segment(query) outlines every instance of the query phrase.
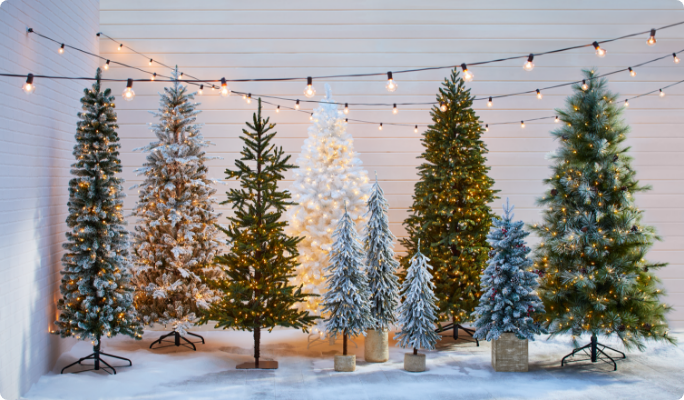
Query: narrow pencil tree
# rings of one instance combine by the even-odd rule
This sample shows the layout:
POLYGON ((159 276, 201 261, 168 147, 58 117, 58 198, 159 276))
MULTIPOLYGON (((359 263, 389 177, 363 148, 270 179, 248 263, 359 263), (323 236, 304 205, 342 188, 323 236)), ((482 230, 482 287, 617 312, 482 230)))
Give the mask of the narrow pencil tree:
POLYGON ((62 297, 58 302, 59 317, 56 322, 57 332, 62 337, 74 337, 81 340, 92 340, 95 352, 84 359, 94 359, 94 369, 100 369, 100 362, 111 368, 100 356, 105 354, 100 352, 101 338, 124 334, 140 340, 142 333, 142 328, 133 304, 134 291, 130 283, 130 265, 128 259, 128 235, 122 213, 124 193, 122 187, 123 179, 118 177, 121 172, 117 118, 114 108, 114 99, 109 88, 101 90, 101 71, 98 67, 95 82, 90 89, 85 89, 77 130, 73 154, 76 159, 71 171, 74 176, 69 182, 68 216, 66 222, 71 231, 66 233, 67 241, 63 246, 66 251, 61 260, 64 266, 60 288, 62 297))
POLYGON ((654 228, 641 222, 643 211, 636 207, 634 194, 651 189, 638 183, 625 142, 629 128, 621 118, 623 108, 617 105, 617 95, 608 91, 606 79, 597 78, 597 71, 583 71, 588 86, 585 91, 580 85, 573 86, 574 94, 568 98, 566 110, 557 110, 563 125, 551 133, 559 142, 559 147, 553 155, 552 176, 544 181, 551 189, 537 202, 544 207, 544 222, 533 227, 542 240, 535 253, 535 265, 541 277, 539 290, 546 312, 544 323, 552 335, 570 332, 575 340, 585 333, 592 335, 592 354, 602 353, 597 347, 597 335, 617 336, 627 348, 636 347, 643 351, 645 339, 674 342, 668 331, 665 314, 671 308, 658 300, 664 293, 656 284, 660 281, 653 272, 666 264, 646 261, 646 254, 658 238, 654 228))
POLYGON ((347 345, 348 337, 363 334, 366 329, 374 323, 371 316, 369 299, 368 280, 363 271, 364 265, 363 246, 357 234, 354 222, 345 207, 345 211, 333 234, 333 242, 328 265, 325 270, 326 274, 326 287, 327 291, 324 295, 322 313, 329 313, 325 321, 327 333, 334 339, 341 334, 343 338, 343 355, 347 356, 347 345))
MULTIPOLYGON (((433 122, 423 134, 422 144, 426 147, 421 156, 425 161, 419 166, 420 179, 416 184, 410 216, 403 222, 409 237, 401 241, 409 255, 416 252, 418 239, 422 239, 425 254, 429 257, 434 268, 435 293, 441 313, 440 320, 452 320, 455 338, 460 323, 469 321, 479 299, 479 277, 486 264, 490 247, 486 240, 493 215, 489 204, 495 197, 492 188, 494 182, 487 174, 490 168, 485 165, 487 149, 480 137, 483 131, 479 119, 472 108, 473 98, 457 71, 453 70, 450 77, 445 80, 437 96, 440 106, 430 110, 433 122)), ((405 270, 409 265, 410 257, 403 257, 401 261, 405 270)))
POLYGON ((534 340, 534 335, 547 332, 540 328, 539 315, 545 310, 535 290, 539 286, 537 281, 538 275, 531 271, 533 262, 526 257, 531 250, 523 240, 530 234, 524 230, 524 221, 514 221, 513 207, 506 198, 503 218, 495 218, 487 239, 491 247, 489 263, 481 278, 481 289, 482 295, 478 306, 473 314, 477 330, 474 337, 480 339, 497 340, 503 332, 514 333, 520 339, 534 340))
POLYGON ((306 300, 309 295, 302 292, 302 288, 289 283, 297 264, 297 244, 301 239, 283 233, 287 222, 280 220, 287 206, 293 205, 289 192, 279 190, 278 185, 284 178, 283 172, 296 167, 288 163, 290 156, 285 156, 282 147, 276 147, 272 142, 277 133, 273 130, 275 126, 261 116, 261 99, 259 99, 258 112, 253 115, 252 123, 246 123, 249 130, 243 129, 241 138, 244 144, 240 159, 235 161, 236 170, 226 169, 227 179, 238 179, 241 188, 227 191, 227 200, 221 204, 230 204, 236 214, 229 218, 230 224, 224 231, 230 251, 216 259, 225 272, 224 278, 213 280, 211 286, 220 296, 203 315, 202 322, 216 321, 215 327, 229 328, 252 331, 254 339, 254 363, 239 364, 237 368, 277 368, 277 362, 260 362, 261 329, 271 330, 277 326, 300 328, 305 332, 318 318, 298 309, 294 305, 306 300))
MULTIPOLYGON (((148 153, 144 166, 135 171, 145 179, 138 187, 139 198, 132 214, 138 217, 134 242, 135 280, 137 288, 136 305, 146 325, 158 323, 171 326, 174 331, 157 340, 172 336, 177 347, 183 342, 188 346, 194 348, 193 344, 185 338, 186 334, 198 336, 187 331, 198 319, 198 311, 208 308, 210 303, 217 299, 217 295, 207 286, 207 281, 220 276, 220 269, 213 264, 219 245, 216 237, 218 233, 216 226, 218 214, 213 209, 214 182, 207 177, 206 161, 211 159, 203 150, 212 143, 204 139, 196 123, 197 105, 193 100, 195 95, 176 80, 170 88, 166 87, 160 97, 160 110, 152 114, 159 118, 159 123, 152 126, 157 140, 139 149, 148 153)), ((173 76, 177 80, 178 74, 177 68, 173 76)))
POLYGON ((434 349, 436 342, 442 338, 434 330, 438 318, 437 314, 439 310, 436 304, 437 298, 434 293, 435 286, 432 281, 433 277, 429 271, 433 267, 427 263, 431 260, 420 252, 420 239, 418 239, 417 250, 410 262, 401 290, 402 302, 399 308, 400 315, 398 323, 401 329, 393 338, 398 341, 397 345, 403 348, 409 347, 413 349, 413 354, 417 356, 419 347, 428 350, 434 349))
POLYGON ((366 256, 366 272, 369 284, 371 316, 374 322, 372 329, 379 330, 386 330, 395 322, 399 291, 397 271, 399 264, 395 259, 393 250, 395 237, 390 230, 387 215, 389 205, 379 184, 376 176, 376 180, 371 189, 370 196, 367 203, 369 217, 368 222, 364 230, 364 240, 366 256))

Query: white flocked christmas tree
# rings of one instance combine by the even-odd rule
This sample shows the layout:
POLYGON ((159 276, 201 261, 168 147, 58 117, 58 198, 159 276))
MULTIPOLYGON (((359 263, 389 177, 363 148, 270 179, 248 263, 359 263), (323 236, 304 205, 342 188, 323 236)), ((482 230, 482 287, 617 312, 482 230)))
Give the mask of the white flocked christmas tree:
POLYGON ((389 205, 379 184, 376 176, 376 181, 372 186, 371 193, 367 204, 368 210, 368 221, 364 233, 364 242, 366 254, 366 271, 369 282, 371 309, 371 315, 375 322, 374 330, 387 330, 395 322, 398 305, 399 289, 398 278, 396 273, 399 263, 394 257, 393 247, 395 238, 389 228, 387 213, 389 209, 389 205))
MULTIPOLYGON (((303 285, 304 292, 315 294, 325 293, 324 269, 328 262, 328 256, 332 243, 332 234, 344 211, 345 203, 352 221, 362 226, 364 221, 363 213, 370 188, 368 174, 354 150, 353 137, 348 133, 344 113, 340 111, 332 98, 330 87, 326 84, 326 95, 313 114, 313 125, 309 127, 308 134, 296 163, 299 168, 294 171, 294 183, 289 190, 294 201, 299 204, 289 208, 285 218, 289 224, 285 232, 291 236, 305 238, 298 244, 299 264, 292 282, 295 286, 303 285)), ((321 297, 312 296, 301 307, 315 315, 319 314, 321 297)))
POLYGON ((488 265, 481 277, 481 294, 479 305, 473 313, 477 330, 473 336, 478 339, 497 340, 503 332, 515 333, 519 339, 534 340, 534 335, 545 332, 534 318, 544 312, 544 308, 535 290, 539 285, 537 281, 538 275, 531 271, 533 262, 526 257, 531 250, 523 240, 530 234, 524 228, 524 221, 513 222, 513 207, 506 198, 503 217, 494 219, 486 241, 492 246, 488 265))
POLYGON ((440 337, 435 331, 438 309, 436 305, 437 298, 434 293, 434 285, 430 271, 433 267, 428 264, 429 259, 420 252, 420 238, 416 254, 411 258, 406 277, 402 285, 401 293, 403 300, 399 308, 400 314, 398 324, 402 329, 393 338, 398 341, 397 345, 403 348, 413 348, 415 355, 419 347, 428 350, 433 349, 440 337))
MULTIPOLYGON (((137 288, 136 297, 136 306, 146 326, 158 323, 169 326, 183 337, 199 316, 198 311, 206 309, 217 295, 207 286, 206 281, 220 275, 220 269, 214 265, 214 258, 219 248, 216 225, 219 214, 214 211, 213 204, 217 201, 211 197, 217 190, 212 186, 215 182, 207 178, 207 168, 205 162, 211 158, 207 156, 204 149, 211 144, 200 133, 200 125, 196 124, 197 104, 187 87, 176 81, 160 95, 160 111, 152 113, 159 118, 159 123, 152 125, 157 140, 139 149, 148 153, 144 166, 135 171, 145 179, 138 187, 139 200, 132 214, 139 218, 134 237, 134 275, 137 288)), ((178 73, 176 69, 174 76, 177 80, 178 73)))
POLYGON ((357 234, 355 225, 346 208, 332 236, 334 240, 330 254, 329 265, 325 268, 326 285, 327 291, 323 297, 323 303, 322 312, 328 316, 325 320, 327 334, 334 339, 339 335, 343 335, 343 354, 347 356, 347 338, 363 334, 367 328, 373 326, 374 321, 371 316, 368 286, 368 280, 364 272, 364 263, 363 246, 357 234))

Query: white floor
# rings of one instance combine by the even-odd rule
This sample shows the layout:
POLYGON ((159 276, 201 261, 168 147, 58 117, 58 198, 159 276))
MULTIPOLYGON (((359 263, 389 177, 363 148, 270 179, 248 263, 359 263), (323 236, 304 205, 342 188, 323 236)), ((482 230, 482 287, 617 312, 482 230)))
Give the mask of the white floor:
MULTIPOLYGON (((173 347, 149 351, 148 346, 160 333, 147 331, 142 341, 134 341, 124 337, 106 340, 103 351, 133 359, 133 367, 117 368, 118 374, 110 376, 103 372, 88 372, 59 375, 60 368, 91 352, 90 343, 80 343, 60 358, 52 373, 42 377, 24 397, 28 399, 67 399, 71 400, 116 399, 298 399, 408 399, 417 400, 440 399, 584 399, 591 400, 638 399, 642 400, 681 399, 684 393, 684 352, 680 347, 651 344, 645 353, 630 352, 627 359, 618 362, 618 371, 603 363, 559 367, 561 357, 572 349, 569 337, 547 341, 543 337, 530 344, 530 373, 496 373, 490 368, 490 343, 484 342, 478 348, 473 344, 444 337, 436 351, 428 352, 428 372, 411 374, 402 370, 404 349, 391 348, 390 362, 380 364, 363 363, 363 339, 357 340, 357 371, 352 373, 337 373, 333 371, 333 355, 341 351, 341 343, 331 346, 327 341, 318 343, 307 349, 307 336, 299 331, 278 330, 263 336, 262 350, 266 359, 278 359, 281 368, 274 371, 236 370, 237 364, 251 359, 252 349, 251 333, 245 332, 201 332, 208 342, 196 351, 173 347)), ((682 344, 684 332, 675 333, 682 344)))

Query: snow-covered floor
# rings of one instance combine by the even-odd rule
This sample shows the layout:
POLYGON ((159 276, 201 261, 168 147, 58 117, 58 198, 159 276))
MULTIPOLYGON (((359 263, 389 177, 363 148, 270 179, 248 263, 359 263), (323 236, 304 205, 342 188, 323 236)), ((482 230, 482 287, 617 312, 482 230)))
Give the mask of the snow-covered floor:
MULTIPOLYGON (((110 376, 103 372, 88 372, 59 375, 60 368, 91 352, 89 343, 79 343, 69 352, 62 355, 52 373, 42 377, 24 397, 28 399, 67 399, 71 400, 118 399, 294 399, 298 400, 359 399, 406 399, 417 400, 440 399, 601 399, 637 399, 644 400, 681 399, 684 393, 684 351, 678 347, 651 343, 646 353, 630 352, 627 359, 618 362, 618 371, 604 363, 575 365, 560 368, 560 358, 571 350, 570 338, 562 338, 549 341, 542 338, 530 343, 530 373, 496 373, 490 365, 490 343, 482 342, 480 346, 445 336, 435 351, 427 352, 428 372, 410 373, 402 370, 404 349, 392 347, 389 361, 380 365, 363 362, 363 339, 357 339, 358 348, 351 347, 357 355, 357 371, 352 373, 333 372, 333 355, 341 351, 341 341, 332 346, 326 341, 316 343, 307 350, 307 336, 299 331, 278 330, 263 335, 262 351, 265 359, 277 359, 281 367, 276 371, 235 370, 237 364, 251 359, 252 349, 251 333, 245 332, 201 332, 207 340, 207 345, 198 345, 198 352, 176 347, 154 350, 147 349, 160 332, 147 331, 142 341, 134 341, 124 337, 105 340, 103 351, 133 359, 133 367, 118 368, 118 374, 110 376)), ((680 343, 684 340, 684 332, 677 332, 680 343)))

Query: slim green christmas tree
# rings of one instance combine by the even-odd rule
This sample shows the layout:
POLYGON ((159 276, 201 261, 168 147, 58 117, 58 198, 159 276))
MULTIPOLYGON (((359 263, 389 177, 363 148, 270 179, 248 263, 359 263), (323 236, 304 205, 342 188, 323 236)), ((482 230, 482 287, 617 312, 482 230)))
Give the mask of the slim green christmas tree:
MULTIPOLYGON (((455 338, 460 323, 470 320, 480 296, 480 274, 486 265, 490 246, 486 241, 493 215, 489 204, 495 197, 495 191, 491 189, 494 182, 487 174, 490 168, 485 165, 487 149, 481 138, 482 128, 479 119, 472 108, 473 98, 455 68, 449 78, 445 80, 437 96, 440 106, 431 110, 433 123, 423 135, 422 143, 426 148, 421 157, 426 161, 419 166, 420 181, 416 183, 411 215, 404 221, 409 237, 401 241, 409 254, 416 254, 418 239, 422 239, 422 252, 429 258, 434 269, 433 278, 439 309, 442 313, 440 320, 452 320, 454 331, 455 338)), ((401 259, 404 270, 408 269, 410 260, 408 256, 401 259)))
POLYGON ((622 108, 616 105, 617 96, 607 90, 607 80, 596 78, 596 71, 584 71, 588 87, 574 86, 574 94, 567 101, 566 109, 557 111, 563 126, 551 133, 561 142, 553 157, 553 175, 544 181, 552 188, 537 202, 544 207, 544 223, 533 227, 542 240, 535 254, 535 267, 541 276, 539 292, 546 311, 544 324, 552 335, 570 332, 576 340, 584 333, 592 335, 592 361, 596 361, 602 353, 596 342, 597 335, 618 336, 626 347, 644 348, 644 339, 675 341, 667 333, 668 328, 664 316, 669 307, 659 301, 662 292, 657 286, 658 278, 652 273, 666 264, 645 261, 646 254, 657 238, 654 228, 641 223, 642 212, 636 207, 633 195, 651 189, 638 183, 624 144, 628 128, 621 118, 622 108))
POLYGON ((123 180, 117 176, 121 172, 117 118, 114 108, 114 97, 109 89, 101 90, 100 82, 101 72, 98 67, 95 82, 91 89, 85 89, 82 104, 73 154, 76 159, 71 171, 74 176, 69 183, 69 195, 67 224, 72 231, 66 233, 67 241, 63 246, 67 251, 62 258, 64 267, 60 290, 63 296, 58 302, 59 318, 56 323, 60 337, 74 337, 81 340, 93 340, 94 353, 63 369, 86 360, 93 360, 93 370, 105 369, 115 371, 101 356, 120 358, 100 351, 101 337, 112 337, 122 333, 139 340, 142 336, 142 327, 133 304, 134 291, 130 283, 128 252, 128 235, 122 213, 124 195, 122 186, 123 180))
POLYGON ((301 289, 290 284, 297 264, 297 243, 302 239, 286 235, 283 230, 287 224, 281 217, 287 206, 293 205, 289 192, 279 190, 278 183, 284 179, 283 172, 297 167, 288 163, 290 156, 285 156, 281 147, 277 147, 271 142, 277 133, 273 130, 275 126, 261 116, 261 99, 259 99, 258 113, 254 113, 252 123, 247 123, 249 130, 244 129, 241 138, 244 142, 241 159, 235 161, 236 170, 226 169, 227 180, 237 178, 241 187, 227 192, 227 200, 222 203, 231 205, 235 213, 224 232, 228 237, 229 252, 217 258, 218 264, 224 269, 225 277, 211 281, 212 288, 219 294, 219 298, 202 316, 202 323, 217 321, 215 327, 230 328, 252 331, 254 339, 254 363, 239 364, 237 368, 277 368, 277 362, 260 361, 260 341, 262 329, 272 330, 276 326, 300 328, 306 332, 317 318, 295 307, 297 303, 306 301, 310 294, 304 294, 301 289))

